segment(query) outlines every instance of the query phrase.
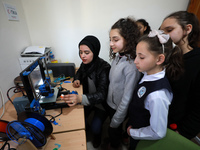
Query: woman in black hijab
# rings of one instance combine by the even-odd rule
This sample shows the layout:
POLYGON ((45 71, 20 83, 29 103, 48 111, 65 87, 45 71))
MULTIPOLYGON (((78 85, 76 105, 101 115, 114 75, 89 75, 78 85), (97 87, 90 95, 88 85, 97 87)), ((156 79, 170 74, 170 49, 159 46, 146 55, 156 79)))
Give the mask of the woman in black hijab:
POLYGON ((108 89, 109 79, 110 64, 109 64, 98 56, 100 51, 100 43, 98 39, 94 36, 90 35, 82 39, 79 44, 79 55, 82 60, 82 62, 74 78, 73 85, 76 88, 80 86, 82 83, 83 89, 83 95, 79 95, 73 94, 65 95, 63 99, 67 102, 69 106, 73 106, 77 104, 81 104, 84 105, 85 116, 86 120, 86 130, 88 130, 87 128, 89 124, 87 119, 91 113, 92 112, 94 112, 94 115, 92 119, 91 125, 91 130, 94 136, 93 139, 93 145, 96 149, 101 143, 101 135, 102 127, 103 123, 107 117, 107 114, 105 110, 106 104, 107 93, 108 89))

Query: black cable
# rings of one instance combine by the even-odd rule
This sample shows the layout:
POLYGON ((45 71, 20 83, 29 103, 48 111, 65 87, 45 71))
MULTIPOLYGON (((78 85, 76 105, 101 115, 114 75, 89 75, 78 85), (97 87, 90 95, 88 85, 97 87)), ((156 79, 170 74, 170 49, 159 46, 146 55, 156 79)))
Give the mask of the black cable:
POLYGON ((2 146, 0 150, 4 150, 7 144, 8 147, 7 150, 17 150, 14 148, 10 148, 10 143, 9 145, 8 141, 5 141, 4 145, 2 146))
POLYGON ((16 90, 14 90, 15 93, 22 92, 23 96, 26 96, 23 91, 23 88, 20 86, 19 85, 17 82, 16 86, 16 90), (17 90, 19 91, 16 91, 17 90))
POLYGON ((8 89, 7 93, 7 97, 12 104, 13 104, 13 103, 9 96, 9 91, 14 88, 17 88, 15 87, 10 87, 12 88, 8 89))
POLYGON ((21 87, 18 85, 15 86, 10 88, 9 88, 7 92, 7 97, 12 104, 13 104, 13 103, 9 95, 9 91, 12 89, 14 89, 13 92, 16 93, 22 92, 23 96, 26 96, 23 91, 21 87))
POLYGON ((46 116, 50 116, 52 118, 48 121, 53 122, 54 122, 56 117, 60 116, 62 113, 62 107, 61 109, 61 113, 55 116, 49 115, 44 115, 46 116))
POLYGON ((10 150, 10 143, 9 145, 8 141, 6 141, 3 146, 2 146, 0 150, 5 150, 3 149, 7 146, 6 145, 8 146, 8 150, 10 150))
POLYGON ((61 91, 65 90, 68 91, 66 88, 63 88, 61 83, 59 84, 61 89, 63 89, 61 91))

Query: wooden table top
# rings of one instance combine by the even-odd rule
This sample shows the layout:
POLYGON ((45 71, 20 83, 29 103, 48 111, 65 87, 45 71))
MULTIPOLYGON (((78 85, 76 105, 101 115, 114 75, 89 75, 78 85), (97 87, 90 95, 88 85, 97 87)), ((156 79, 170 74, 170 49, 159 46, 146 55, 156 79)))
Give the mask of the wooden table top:
MULTIPOLYGON (((87 149, 86 140, 85 129, 84 108, 82 105, 77 105, 75 106, 66 108, 62 108, 62 114, 59 116, 55 118, 55 123, 56 121, 57 125, 53 124, 53 135, 57 138, 54 140, 55 139, 50 139, 45 148, 46 149, 52 149, 57 147, 57 143, 58 144, 62 145, 60 149, 64 149, 77 150, 75 149, 81 150, 85 150, 87 149)), ((2 120, 11 121, 17 120, 17 113, 15 109, 14 104, 13 106, 9 100, 5 105, 5 111, 3 117, 1 118, 2 120)), ((78 88, 73 88, 72 83, 65 83, 61 85, 68 90, 72 91, 75 90, 80 94, 82 94, 82 87, 78 88)), ((61 108, 59 108, 57 109, 46 110, 46 115, 50 115, 55 116, 61 113, 61 108)), ((13 100, 17 97, 21 97, 22 95, 21 93, 17 93, 12 96, 11 100, 13 100)), ((10 140, 11 146, 14 145, 15 148, 17 144, 10 140)), ((3 106, 0 110, 0 115, 3 111, 3 106)), ((47 119, 49 119, 48 116, 47 119)))

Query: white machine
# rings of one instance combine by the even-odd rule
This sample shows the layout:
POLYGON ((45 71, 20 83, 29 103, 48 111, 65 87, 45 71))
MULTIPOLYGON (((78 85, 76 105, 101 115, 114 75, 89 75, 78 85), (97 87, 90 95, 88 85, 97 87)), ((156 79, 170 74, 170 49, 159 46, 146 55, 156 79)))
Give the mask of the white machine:
POLYGON ((41 46, 31 46, 27 47, 20 55, 22 56, 19 58, 19 62, 22 70, 23 70, 27 67, 39 57, 44 56, 45 56, 46 62, 49 63, 50 61, 50 57, 51 47, 41 46))

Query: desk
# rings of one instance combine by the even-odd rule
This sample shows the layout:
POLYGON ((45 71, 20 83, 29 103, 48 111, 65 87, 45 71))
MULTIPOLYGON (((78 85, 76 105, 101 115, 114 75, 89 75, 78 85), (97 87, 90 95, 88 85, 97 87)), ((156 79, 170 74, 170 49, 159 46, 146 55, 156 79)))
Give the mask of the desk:
POLYGON ((86 146, 85 130, 77 130, 79 131, 67 132, 58 134, 54 134, 54 135, 56 138, 55 140, 51 139, 50 140, 46 146, 45 150, 52 150, 54 148, 59 147, 54 144, 59 144, 61 145, 60 149, 57 150, 86 150, 86 148, 87 144, 86 146))
MULTIPOLYGON (((55 140, 54 139, 50 139, 49 141, 45 146, 45 150, 53 150, 53 149, 58 147, 57 145, 58 143, 61 147, 57 150, 87 150, 87 148, 85 130, 77 130, 79 131, 63 132, 65 133, 54 134, 55 140)), ((19 145, 18 144, 12 141, 9 141, 10 145, 10 148, 15 148, 19 145)), ((0 142, 0 149, 3 145, 3 142, 0 142)), ((5 150, 6 150, 7 147, 5 147, 5 150)))
MULTIPOLYGON (((62 115, 58 116, 55 120, 58 124, 59 125, 53 125, 53 133, 68 132, 68 131, 81 130, 85 130, 84 110, 84 107, 81 105, 75 105, 77 106, 67 108, 63 108, 62 111, 62 115)), ((62 84, 62 87, 67 89, 68 90, 72 91, 75 90, 80 94, 82 94, 82 86, 79 88, 74 88, 72 85, 72 83, 66 83, 62 84)), ((53 109, 51 110, 47 110, 46 112, 47 116, 49 114, 53 116, 60 114, 61 110, 62 109, 53 109)))
MULTIPOLYGON (((81 130, 85 130, 84 112, 83 107, 84 106, 78 105, 76 106, 67 108, 63 108, 62 111, 62 115, 58 116, 55 120, 58 124, 59 125, 54 125, 53 123, 53 133, 68 132, 68 131, 81 130)), ((59 115, 61 111, 62 110, 58 108, 58 109, 47 110, 46 113, 47 115, 50 114, 53 116, 59 115)))
MULTIPOLYGON (((59 116, 56 119, 56 123, 57 121, 58 125, 53 125, 53 133, 56 138, 55 140, 51 139, 47 144, 45 149, 51 149, 56 148, 55 143, 60 144, 62 148, 62 149, 79 150, 86 150, 86 139, 85 128, 84 111, 84 107, 81 105, 75 105, 77 106, 67 108, 63 108, 63 113, 59 116)), ((14 107, 9 100, 5 105, 5 112, 2 118, 2 120, 10 121, 17 120, 17 115, 16 111, 14 107)), ((73 88, 73 87, 71 83, 65 83, 61 85, 68 90, 72 91, 75 90, 80 94, 82 94, 82 87, 78 88, 73 88)), ((49 114, 53 116, 60 114, 61 110, 60 108, 56 109, 48 110, 46 112, 47 116, 49 114)), ((17 93, 13 95, 11 99, 14 100, 15 97, 21 97, 22 95, 21 93, 17 93)), ((0 108, 0 113, 2 113, 4 108, 0 108)))

